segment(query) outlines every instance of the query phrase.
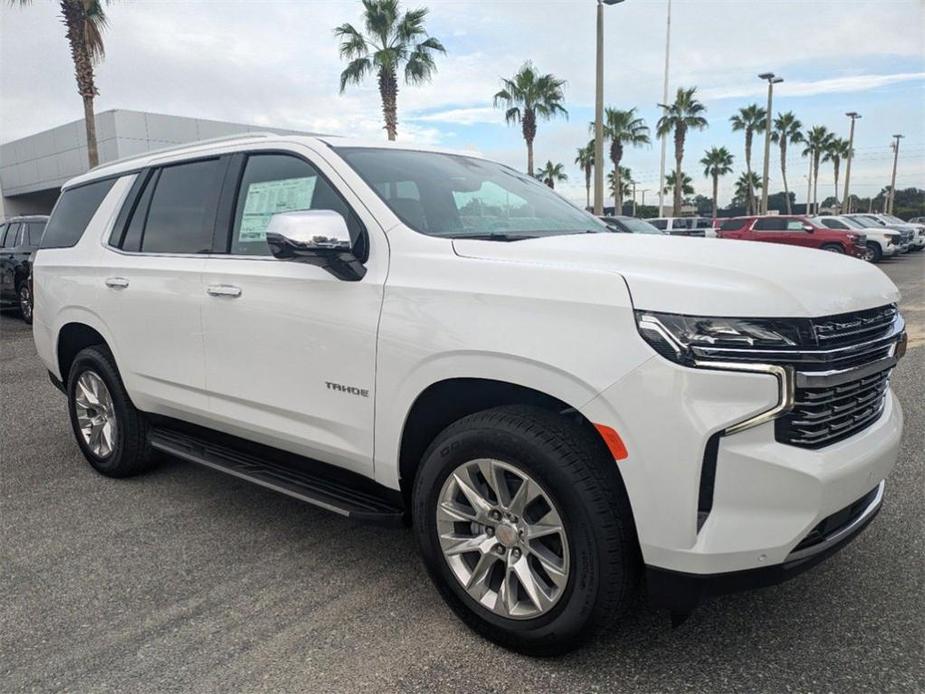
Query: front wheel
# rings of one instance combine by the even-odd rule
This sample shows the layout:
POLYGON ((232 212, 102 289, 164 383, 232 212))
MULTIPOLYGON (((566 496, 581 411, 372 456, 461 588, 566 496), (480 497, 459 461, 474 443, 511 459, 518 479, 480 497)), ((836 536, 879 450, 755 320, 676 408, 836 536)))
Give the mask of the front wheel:
POLYGON ((500 407, 465 417, 442 432, 425 454, 413 488, 414 529, 424 563, 446 602, 470 628, 505 647, 532 655, 554 655, 572 650, 609 622, 630 602, 639 581, 639 551, 628 500, 614 460, 594 434, 561 416, 540 408, 500 407))
POLYGON ((844 249, 841 245, 835 244, 826 244, 821 247, 822 250, 836 253, 841 254, 845 253, 844 249))
POLYGON ((882 260, 883 254, 879 244, 874 242, 868 242, 866 245, 867 249, 866 260, 873 263, 878 263, 882 260))

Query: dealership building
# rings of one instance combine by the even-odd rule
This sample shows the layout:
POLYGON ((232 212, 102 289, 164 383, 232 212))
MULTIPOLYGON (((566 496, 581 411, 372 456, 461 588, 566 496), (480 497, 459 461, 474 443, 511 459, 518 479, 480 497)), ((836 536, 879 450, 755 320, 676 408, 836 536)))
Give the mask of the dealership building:
MULTIPOLYGON (((54 205, 64 182, 89 170, 84 119, 60 126, 0 145, 0 219, 22 214, 48 214, 54 205)), ((194 141, 251 132, 266 131, 293 134, 308 134, 301 131, 272 128, 252 125, 118 109, 96 114, 97 139, 100 164, 194 141)))

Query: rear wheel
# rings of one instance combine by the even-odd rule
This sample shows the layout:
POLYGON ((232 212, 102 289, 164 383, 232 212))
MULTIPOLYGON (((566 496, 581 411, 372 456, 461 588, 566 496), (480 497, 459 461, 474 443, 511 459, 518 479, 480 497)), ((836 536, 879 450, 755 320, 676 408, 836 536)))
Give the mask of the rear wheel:
POLYGON ((21 316, 24 322, 28 324, 32 324, 33 310, 31 293, 28 282, 22 282, 17 292, 21 316))
POLYGON ((867 250, 866 260, 876 264, 882 260, 883 254, 879 244, 874 242, 869 242, 866 244, 867 250))
POLYGON ((123 385, 111 353, 105 346, 87 347, 76 355, 69 372, 67 387, 69 416, 76 440, 85 458, 99 472, 110 477, 126 477, 146 471, 153 465, 153 454, 147 442, 147 423, 142 414, 133 406, 123 385))
POLYGON ((821 247, 822 251, 823 250, 840 254, 844 254, 844 250, 843 247, 837 244, 826 244, 821 247))
POLYGON ((503 646, 532 655, 555 655, 575 648, 615 617, 631 600, 639 580, 639 553, 628 500, 613 459, 596 436, 558 415, 535 407, 500 407, 465 417, 442 432, 425 454, 413 490, 414 529, 425 564, 446 602, 469 627, 503 646))

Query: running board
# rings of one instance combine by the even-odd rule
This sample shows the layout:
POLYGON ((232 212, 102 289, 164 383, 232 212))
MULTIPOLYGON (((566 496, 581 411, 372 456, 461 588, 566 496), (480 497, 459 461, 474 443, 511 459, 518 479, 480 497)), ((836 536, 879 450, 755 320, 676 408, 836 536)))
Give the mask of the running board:
MULTIPOLYGON (((383 494, 356 488, 349 484, 287 464, 249 453, 196 436, 163 428, 155 428, 149 434, 149 442, 152 448, 171 456, 212 468, 358 521, 398 526, 403 524, 403 510, 383 494)), ((318 468, 330 467, 318 462, 318 468)), ((372 486, 364 479, 365 487, 372 486)))

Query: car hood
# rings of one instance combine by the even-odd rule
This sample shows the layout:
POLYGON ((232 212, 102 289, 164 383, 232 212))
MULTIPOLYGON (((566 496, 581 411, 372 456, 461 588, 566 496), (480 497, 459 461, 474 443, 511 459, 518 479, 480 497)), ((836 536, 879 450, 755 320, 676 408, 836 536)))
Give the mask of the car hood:
POLYGON ((561 266, 618 273, 624 278, 636 309, 699 315, 756 317, 818 317, 871 308, 899 301, 897 286, 881 271, 864 261, 830 252, 778 244, 728 240, 628 234, 590 233, 505 242, 456 239, 452 244, 460 257, 561 266))

